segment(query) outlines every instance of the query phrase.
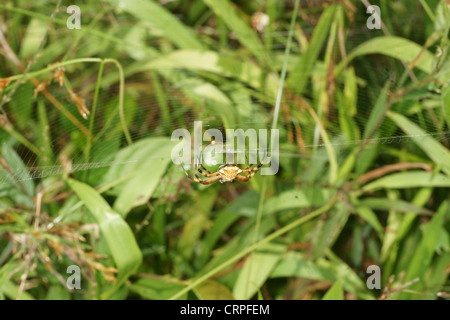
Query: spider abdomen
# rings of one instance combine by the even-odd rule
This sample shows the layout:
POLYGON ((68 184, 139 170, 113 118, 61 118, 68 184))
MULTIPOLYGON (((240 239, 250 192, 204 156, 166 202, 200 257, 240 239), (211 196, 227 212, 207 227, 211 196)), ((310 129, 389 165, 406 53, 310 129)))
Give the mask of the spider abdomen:
POLYGON ((197 163, 197 168, 198 174, 196 173, 194 178, 190 176, 183 166, 181 159, 180 158, 180 163, 187 177, 192 180, 202 184, 207 185, 218 181, 221 183, 231 182, 237 179, 238 181, 245 182, 249 181, 249 179, 253 177, 263 164, 266 154, 265 152, 263 158, 260 163, 260 164, 252 168, 250 163, 247 168, 242 170, 235 164, 230 162, 226 164, 220 166, 218 172, 211 172, 207 169, 201 163, 197 163), (247 173, 247 175, 238 175, 241 173, 247 173), (199 174, 205 178, 209 179, 204 179, 199 176, 199 174))
POLYGON ((220 182, 231 182, 235 179, 238 174, 242 172, 242 170, 238 167, 234 165, 224 165, 226 166, 222 166, 219 170, 220 178, 220 182))

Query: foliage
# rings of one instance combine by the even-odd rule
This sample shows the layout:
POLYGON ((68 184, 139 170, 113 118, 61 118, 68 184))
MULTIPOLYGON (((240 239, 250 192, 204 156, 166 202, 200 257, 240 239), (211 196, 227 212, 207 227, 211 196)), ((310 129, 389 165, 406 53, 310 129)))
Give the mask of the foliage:
POLYGON ((242 1, 220 0, 158 1, 130 0, 82 1, 82 29, 67 29, 65 6, 53 16, 54 4, 49 1, 6 0, 0 4, 0 127, 0 298, 19 299, 395 299, 440 299, 449 297, 450 137, 450 7, 444 0, 401 2, 379 0, 385 30, 368 30, 366 8, 360 1, 307 1, 295 12, 294 1, 242 1), (193 133, 194 121, 203 121, 209 128, 280 129, 280 171, 274 176, 255 175, 250 181, 202 186, 187 179, 181 167, 170 160, 175 142, 170 139, 173 129, 186 128, 193 133), (67 267, 75 264, 82 268, 82 290, 67 290, 67 267), (382 290, 369 290, 366 285, 368 265, 380 265, 382 290), (256 12, 267 13, 269 25, 255 28, 256 12), (274 107, 283 77, 283 64, 288 68, 278 110, 274 107), (285 53, 290 33, 293 46, 285 53), (290 24, 292 15, 296 18, 293 29, 290 24))

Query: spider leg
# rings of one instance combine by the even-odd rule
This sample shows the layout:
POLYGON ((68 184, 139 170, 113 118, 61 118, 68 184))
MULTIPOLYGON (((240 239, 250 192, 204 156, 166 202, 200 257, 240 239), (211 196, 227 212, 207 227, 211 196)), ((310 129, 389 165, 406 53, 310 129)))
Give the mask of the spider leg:
POLYGON ((260 167, 261 166, 259 166, 247 171, 243 171, 240 173, 244 172, 248 172, 248 175, 246 176, 242 176, 238 175, 234 178, 236 179, 243 182, 247 182, 249 180, 256 174, 260 167))
POLYGON ((179 161, 180 159, 180 164, 184 172, 188 178, 194 181, 202 183, 200 182, 202 181, 197 175, 196 178, 191 177, 188 173, 184 167, 182 162, 180 158, 179 161))
POLYGON ((242 176, 238 175, 234 178, 237 179, 237 180, 242 182, 246 182, 254 175, 242 176))
POLYGON ((263 164, 267 154, 266 150, 265 149, 264 155, 261 161, 258 165, 259 166, 253 167, 255 168, 250 169, 250 165, 247 169, 242 170, 242 172, 246 172, 249 173, 249 177, 251 174, 252 176, 261 168, 263 164))
POLYGON ((206 180, 202 180, 198 181, 200 183, 206 185, 213 183, 217 181, 221 178, 220 176, 216 176, 214 177, 206 180))
POLYGON ((202 169, 208 173, 208 174, 212 174, 212 172, 205 168, 202 163, 200 165, 202 169))
POLYGON ((200 159, 201 155, 198 156, 197 165, 197 171, 204 176, 207 177, 215 176, 217 174, 215 174, 204 167, 203 163, 200 162, 200 159), (207 173, 206 175, 203 171, 206 171, 207 173))
POLYGON ((246 170, 250 169, 251 165, 248 158, 246 153, 244 153, 245 155, 246 160, 248 164, 248 167, 244 170, 246 170))
MULTIPOLYGON (((200 171, 200 170, 199 168, 199 172, 206 178, 214 177, 219 175, 221 173, 217 172, 209 174, 206 174, 200 171)), ((201 180, 201 179, 197 173, 196 172, 195 177, 200 180, 201 180)))
POLYGON ((205 177, 212 177, 217 175, 221 173, 218 172, 214 172, 214 173, 206 169, 203 165, 203 164, 198 163, 197 167, 197 171, 205 177), (206 175, 202 170, 206 171, 207 173, 206 175))
MULTIPOLYGON (((207 177, 207 178, 216 176, 220 174, 221 173, 217 172, 207 174, 203 172, 199 169, 198 168, 198 172, 201 174, 205 177, 207 177)), ((197 174, 196 175, 197 177, 197 174)))
POLYGON ((180 160, 180 164, 187 177, 193 181, 206 185, 210 184, 219 180, 220 178, 220 177, 218 172, 212 174, 211 176, 214 176, 215 174, 215 177, 205 180, 203 180, 196 174, 195 173, 195 178, 191 177, 186 170, 183 165, 181 159, 180 160))

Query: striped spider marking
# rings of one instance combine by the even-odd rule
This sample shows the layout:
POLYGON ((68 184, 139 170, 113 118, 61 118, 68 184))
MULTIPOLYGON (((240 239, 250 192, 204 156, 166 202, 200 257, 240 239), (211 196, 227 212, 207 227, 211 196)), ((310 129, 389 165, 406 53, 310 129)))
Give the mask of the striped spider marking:
MULTIPOLYGON (((187 177, 193 181, 206 185, 211 184, 217 181, 221 183, 233 182, 235 180, 246 182, 252 178, 259 170, 263 164, 266 157, 266 150, 262 159, 260 163, 255 167, 251 168, 252 165, 250 163, 246 169, 240 169, 236 164, 232 163, 228 163, 220 166, 218 172, 212 172, 207 169, 200 163, 198 163, 197 168, 198 173, 195 174, 195 177, 191 177, 185 169, 180 158, 180 163, 187 177), (200 173, 203 177, 208 179, 203 179, 197 174, 200 173), (245 175, 240 175, 243 173, 248 173, 245 175)), ((246 155, 247 162, 249 162, 247 157, 246 155)))

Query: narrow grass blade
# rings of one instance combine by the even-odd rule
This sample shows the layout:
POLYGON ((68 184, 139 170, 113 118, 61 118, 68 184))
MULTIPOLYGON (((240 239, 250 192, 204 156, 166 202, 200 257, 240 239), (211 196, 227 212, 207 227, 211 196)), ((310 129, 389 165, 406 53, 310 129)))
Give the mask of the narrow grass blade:
POLYGON ((404 189, 424 187, 450 187, 450 178, 445 175, 437 173, 420 171, 411 171, 409 172, 404 172, 392 174, 381 178, 374 181, 364 186, 363 189, 365 191, 373 191, 378 190, 383 188, 388 189, 404 189))
POLYGON ((133 208, 139 205, 145 204, 154 192, 160 180, 171 160, 171 151, 176 142, 171 142, 169 138, 151 138, 143 139, 132 145, 121 149, 115 156, 114 161, 118 163, 123 163, 130 162, 125 165, 112 166, 102 180, 104 185, 123 177, 130 176, 130 179, 116 188, 111 192, 118 195, 113 207, 115 211, 119 212, 123 217, 133 208))
MULTIPOLYGON (((449 202, 445 201, 440 207, 438 211, 428 224, 426 228, 419 246, 414 252, 414 255, 409 264, 404 281, 410 281, 419 277, 421 280, 417 283, 407 288, 416 291, 423 292, 428 287, 423 278, 423 276, 429 267, 436 250, 436 246, 441 235, 441 233, 446 232, 444 228, 445 217, 449 215, 449 202)), ((407 300, 412 299, 417 296, 410 293, 402 293, 398 298, 401 300, 407 300)), ((450 263, 448 260, 446 264, 450 263)))
POLYGON ((414 61, 417 68, 427 73, 431 72, 434 58, 433 54, 426 50, 422 53, 422 47, 408 39, 392 36, 384 36, 382 37, 378 37, 367 41, 357 47, 348 55, 347 59, 341 62, 336 69, 335 73, 339 73, 344 67, 347 64, 353 59, 359 56, 371 54, 380 54, 392 57, 396 59, 402 60, 410 63, 414 61), (415 61, 419 54, 421 54, 419 61, 415 61))
POLYGON ((320 18, 318 23, 315 28, 311 40, 305 53, 301 57, 296 66, 295 65, 289 78, 288 85, 294 92, 300 95, 304 92, 307 82, 311 75, 317 60, 324 44, 331 25, 332 18, 335 12, 336 6, 330 6, 325 10, 320 18))
POLYGON ((341 284, 338 280, 338 282, 335 282, 332 287, 328 290, 322 299, 323 300, 344 300, 343 289, 341 284))
POLYGON ((194 289, 193 291, 200 300, 234 300, 234 297, 232 293, 229 288, 222 284, 216 281, 208 280, 194 289))
POLYGON ((312 254, 312 258, 315 259, 322 257, 326 250, 332 247, 337 238, 342 231, 350 215, 350 211, 347 207, 340 204, 337 204, 330 212, 329 216, 326 220, 320 221, 316 226, 316 230, 314 234, 312 242, 313 246, 312 254))
POLYGON ((269 244, 259 247, 258 251, 253 252, 247 260, 239 275, 233 290, 233 295, 238 299, 248 299, 252 297, 264 283, 281 257, 281 254, 285 251, 286 247, 281 245, 273 244, 269 244))
POLYGON ((201 49, 203 47, 202 43, 198 40, 193 32, 188 27, 184 25, 173 15, 166 9, 158 3, 153 1, 139 0, 128 0, 124 1, 116 0, 107 0, 107 2, 113 5, 119 5, 121 9, 126 11, 142 21, 150 24, 164 34, 169 39, 179 46, 181 48, 201 49))
MULTIPOLYGON (((184 288, 184 285, 175 280, 168 277, 163 277, 159 278, 142 278, 130 285, 129 288, 131 291, 147 299, 158 300, 166 300, 174 294, 180 290, 184 288)), ((180 300, 183 300, 187 298, 187 294, 180 297, 180 300)))
POLYGON ((365 127, 364 134, 364 139, 368 139, 368 138, 372 137, 381 124, 386 114, 388 106, 387 101, 387 94, 389 90, 390 84, 388 81, 380 94, 372 111, 365 127))
POLYGON ((383 198, 367 198, 359 201, 359 205, 368 207, 375 210, 384 210, 382 211, 391 210, 396 210, 399 212, 413 212, 417 214, 429 215, 432 214, 432 211, 422 208, 416 206, 406 201, 393 199, 383 198))
POLYGON ((245 22, 238 14, 229 0, 203 0, 205 4, 209 6, 217 16, 219 16, 229 29, 234 31, 241 44, 247 47, 250 52, 258 59, 260 63, 266 64, 269 60, 263 45, 257 36, 255 32, 251 29, 249 24, 245 22))
POLYGON ((90 186, 75 180, 71 179, 66 181, 90 211, 98 222, 102 235, 105 238, 114 261, 119 271, 117 281, 113 287, 102 294, 102 298, 107 299, 137 270, 142 261, 142 255, 135 238, 129 226, 118 213, 114 211, 98 192, 90 186))
POLYGON ((407 135, 411 136, 413 140, 428 156, 431 159, 437 164, 441 166, 443 171, 450 177, 450 151, 432 137, 415 124, 402 115, 394 112, 388 112, 388 117, 394 121, 407 135))
POLYGON ((174 51, 160 58, 154 60, 141 66, 142 69, 158 70, 172 68, 181 69, 179 68, 195 71, 206 71, 215 73, 222 76, 228 77, 232 76, 256 88, 262 89, 260 78, 264 75, 266 79, 264 85, 268 95, 275 98, 278 88, 279 80, 275 75, 271 74, 265 76, 263 71, 259 65, 250 61, 241 61, 230 56, 220 55, 218 52, 202 50, 183 49, 174 51))
POLYGON ((443 114, 449 128, 450 128, 450 85, 448 85, 442 89, 441 99, 443 114))
POLYGON ((383 240, 384 236, 384 231, 383 227, 377 217, 375 213, 369 207, 363 206, 357 206, 355 209, 356 213, 363 219, 371 225, 377 232, 381 240, 383 240))
POLYGON ((199 193, 197 197, 194 197, 194 203, 191 203, 187 206, 181 208, 184 213, 185 224, 178 240, 178 250, 185 259, 191 259, 199 243, 202 232, 206 229, 209 222, 208 215, 211 211, 217 197, 217 190, 209 189, 199 193))
POLYGON ((35 189, 34 182, 30 174, 28 169, 25 165, 22 160, 16 152, 10 145, 5 143, 0 146, 0 185, 5 184, 12 186, 13 188, 21 191, 17 192, 12 192, 10 194, 16 203, 25 204, 30 207, 35 207, 32 199, 35 194, 35 189))

